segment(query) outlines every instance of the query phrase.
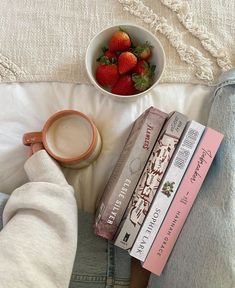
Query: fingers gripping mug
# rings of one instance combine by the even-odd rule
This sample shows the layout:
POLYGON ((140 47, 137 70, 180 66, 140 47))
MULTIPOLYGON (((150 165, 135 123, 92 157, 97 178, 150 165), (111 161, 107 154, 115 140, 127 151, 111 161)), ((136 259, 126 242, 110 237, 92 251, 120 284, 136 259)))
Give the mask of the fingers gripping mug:
POLYGON ((81 168, 89 165, 96 159, 100 152, 101 148, 101 139, 98 131, 91 119, 81 112, 74 110, 63 110, 52 115, 46 122, 43 127, 42 131, 38 132, 33 132, 24 134, 23 139, 23 143, 26 145, 30 145, 34 143, 42 143, 48 154, 62 164, 63 166, 73 168, 81 168))

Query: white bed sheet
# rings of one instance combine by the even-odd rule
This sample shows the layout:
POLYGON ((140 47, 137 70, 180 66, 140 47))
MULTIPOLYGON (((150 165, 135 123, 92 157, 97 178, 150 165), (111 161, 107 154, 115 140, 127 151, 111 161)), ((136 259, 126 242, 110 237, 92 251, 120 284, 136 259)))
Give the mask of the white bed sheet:
POLYGON ((90 212, 94 212, 96 200, 101 194, 122 149, 129 132, 132 123, 142 112, 150 106, 154 106, 166 112, 170 112, 176 110, 189 116, 189 118, 200 122, 206 125, 209 109, 210 111, 210 99, 213 88, 201 85, 181 84, 162 84, 157 86, 151 93, 134 101, 127 102, 117 101, 96 91, 94 87, 90 85, 52 82, 45 82, 41 83, 24 83, 2 84, 0 86, 0 191, 10 194, 15 188, 27 181, 23 166, 27 156, 27 147, 22 145, 22 136, 25 132, 36 131, 40 131, 46 119, 59 110, 68 109, 74 109, 82 111, 92 118, 100 132, 103 143, 101 154, 93 164, 86 168, 78 170, 63 169, 69 183, 73 185, 75 189, 79 208, 90 212))

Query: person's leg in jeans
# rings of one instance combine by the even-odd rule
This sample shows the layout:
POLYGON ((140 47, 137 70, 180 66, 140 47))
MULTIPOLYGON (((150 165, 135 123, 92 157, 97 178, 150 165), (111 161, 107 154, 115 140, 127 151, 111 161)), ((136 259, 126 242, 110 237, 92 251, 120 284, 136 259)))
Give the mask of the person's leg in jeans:
POLYGON ((115 246, 110 242, 103 238, 96 236, 93 229, 94 221, 94 215, 82 211, 78 211, 78 243, 77 252, 69 288, 113 288, 111 287, 120 288, 130 288, 130 257, 127 252, 115 246))
POLYGON ((235 287, 234 263, 235 255, 234 245, 235 233, 234 213, 235 173, 235 68, 221 75, 220 83, 216 89, 212 99, 212 104, 207 126, 208 126, 224 134, 224 139, 216 156, 194 204, 182 231, 178 239, 162 275, 159 277, 151 275, 150 288, 168 288, 172 287, 177 288, 199 287, 214 288, 226 288, 235 287))

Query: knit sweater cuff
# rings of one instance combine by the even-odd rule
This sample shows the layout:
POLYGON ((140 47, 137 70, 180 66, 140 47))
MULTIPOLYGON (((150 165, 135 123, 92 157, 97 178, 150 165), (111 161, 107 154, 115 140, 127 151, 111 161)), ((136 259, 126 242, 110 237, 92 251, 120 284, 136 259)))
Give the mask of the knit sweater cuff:
POLYGON ((40 150, 31 156, 26 162, 24 166, 24 168, 28 177, 31 182, 47 182, 62 185, 68 185, 68 184, 57 162, 52 159, 47 153, 45 150, 40 150))

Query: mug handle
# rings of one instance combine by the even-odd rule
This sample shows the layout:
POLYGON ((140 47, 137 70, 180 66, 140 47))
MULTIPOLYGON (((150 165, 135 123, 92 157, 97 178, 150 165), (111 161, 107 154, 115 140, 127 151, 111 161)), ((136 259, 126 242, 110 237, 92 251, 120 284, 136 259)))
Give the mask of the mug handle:
POLYGON ((37 143, 42 143, 42 132, 31 132, 29 133, 25 133, 23 136, 23 144, 29 146, 32 144, 37 143))

